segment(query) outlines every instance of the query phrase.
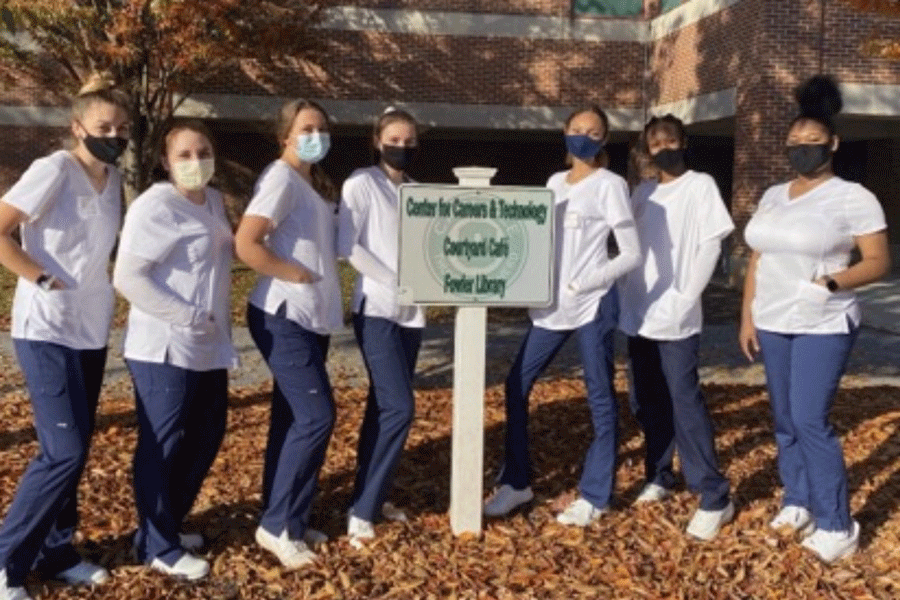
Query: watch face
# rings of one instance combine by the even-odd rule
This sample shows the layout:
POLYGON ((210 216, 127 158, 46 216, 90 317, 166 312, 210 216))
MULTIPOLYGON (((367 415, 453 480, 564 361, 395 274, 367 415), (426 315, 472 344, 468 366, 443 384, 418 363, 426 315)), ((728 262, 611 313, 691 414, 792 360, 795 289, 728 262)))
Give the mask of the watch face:
POLYGON ((826 280, 826 283, 827 289, 832 292, 836 292, 839 288, 839 286, 836 281, 830 278, 826 280))

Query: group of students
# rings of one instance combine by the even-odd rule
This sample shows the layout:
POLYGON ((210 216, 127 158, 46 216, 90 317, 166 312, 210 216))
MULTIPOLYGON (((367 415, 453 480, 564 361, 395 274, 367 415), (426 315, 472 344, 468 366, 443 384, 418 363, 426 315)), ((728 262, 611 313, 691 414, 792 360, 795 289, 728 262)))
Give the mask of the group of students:
MULTIPOLYGON (((624 180, 603 168, 602 148, 609 126, 601 109, 590 107, 571 114, 564 131, 571 168, 549 178, 557 202, 556 298, 551 308, 530 311, 532 322, 506 381, 505 458, 496 490, 483 507, 487 516, 502 516, 533 500, 528 445, 528 396, 537 377, 572 333, 577 334, 594 433, 584 464, 577 498, 556 517, 560 523, 585 527, 608 511, 615 486, 617 409, 613 383, 613 335, 616 327, 626 335, 630 366, 630 404, 645 436, 645 482, 636 502, 661 501, 674 488, 673 455, 677 449, 686 486, 700 495, 699 506, 685 529, 691 537, 710 540, 735 516, 728 481, 717 464, 713 426, 699 385, 698 352, 702 320, 700 296, 715 271, 723 239, 735 229, 712 177, 685 167, 686 133, 682 122, 671 115, 649 119, 639 143, 650 175, 628 195, 624 180), (614 259, 607 255, 607 238, 612 232, 620 251, 614 259)), ((762 353, 775 428, 779 473, 784 490, 781 509, 770 521, 771 528, 799 534, 803 546, 827 563, 851 555, 858 547, 859 525, 850 515, 846 472, 841 445, 827 417, 860 325, 860 309, 852 289, 884 277, 890 267, 885 218, 878 200, 865 188, 834 175, 833 156, 839 145, 834 120, 843 103, 835 80, 816 75, 796 90, 799 112, 787 129, 786 157, 795 174, 790 181, 768 188, 743 233, 751 252, 746 273, 738 343, 749 360, 762 353), (850 264, 854 249, 860 258, 850 264)))
MULTIPOLYGON (((226 432, 227 372, 237 361, 230 334, 230 271, 234 254, 260 275, 246 307, 248 327, 274 378, 257 543, 290 569, 310 563, 326 535, 309 527, 311 506, 336 417, 326 365, 330 334, 342 324, 337 258, 345 257, 358 273, 352 299, 353 326, 371 383, 358 443, 354 489, 347 512, 347 533, 354 546, 373 536, 379 519, 407 519, 387 498, 414 415, 413 374, 425 322, 422 308, 397 303, 399 190, 417 146, 417 123, 409 113, 391 108, 377 118, 372 139, 379 161, 354 172, 339 191, 318 164, 330 149, 329 116, 319 104, 301 99, 283 105, 276 128, 281 155, 264 170, 234 235, 226 217, 221 193, 209 185, 215 171, 215 152, 209 132, 200 121, 176 120, 166 134, 159 162, 169 177, 146 190, 130 205, 122 227, 111 285, 107 267, 121 221, 121 177, 114 165, 129 137, 128 99, 101 78, 92 80, 72 102, 73 147, 36 160, 0 201, 0 263, 19 277, 13 308, 12 336, 30 396, 41 451, 28 467, 0 528, 0 600, 27 600, 24 580, 31 570, 72 583, 98 584, 110 578, 106 569, 83 560, 71 545, 77 521, 76 488, 87 457, 105 362, 115 288, 131 303, 123 352, 134 382, 139 432, 134 458, 134 490, 138 520, 133 546, 138 560, 168 575, 198 580, 209 572, 209 563, 196 554, 205 540, 181 529, 226 432)), ((687 486, 701 497, 686 533, 709 540, 735 515, 728 482, 717 464, 713 427, 698 381, 700 295, 714 272, 723 239, 735 229, 712 177, 685 166, 686 134, 682 122, 670 115, 649 120, 641 144, 656 172, 630 194, 625 181, 602 166, 609 122, 598 106, 573 111, 563 128, 570 168, 549 178, 556 202, 555 298, 551 307, 530 310, 531 323, 506 381, 505 459, 498 488, 485 503, 484 514, 499 517, 532 500, 527 404, 532 385, 569 336, 577 334, 594 432, 575 501, 556 517, 563 524, 586 526, 608 511, 615 487, 618 413, 613 385, 614 330, 628 335, 632 409, 646 437, 646 483, 637 500, 662 501, 676 485, 672 462, 677 448, 687 486), (619 250, 613 258, 606 248, 611 233, 619 250)), ((788 128, 787 153, 797 177, 766 192, 744 235, 751 248, 739 342, 750 359, 762 348, 775 422, 784 500, 771 525, 807 532, 803 544, 828 562, 855 551, 860 527, 850 517, 841 447, 826 417, 859 325, 859 311, 851 289, 882 276, 888 267, 884 216, 876 199, 862 187, 833 176, 831 159, 838 143, 833 121, 841 100, 832 80, 818 77, 802 88, 800 114, 788 128), (848 267, 854 247, 863 259, 848 267)))

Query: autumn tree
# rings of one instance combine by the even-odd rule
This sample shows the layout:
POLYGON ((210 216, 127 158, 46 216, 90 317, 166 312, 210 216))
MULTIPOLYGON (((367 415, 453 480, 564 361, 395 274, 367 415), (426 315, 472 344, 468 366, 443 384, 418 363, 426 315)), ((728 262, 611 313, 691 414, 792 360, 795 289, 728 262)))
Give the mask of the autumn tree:
MULTIPOLYGON (((895 37, 887 37, 875 32, 866 42, 862 49, 866 54, 895 60, 900 59, 900 40, 895 37)), ((878 13, 900 18, 900 0, 841 0, 846 4, 858 10, 878 13)))
POLYGON ((25 77, 53 89, 66 88, 76 89, 91 72, 108 72, 121 88, 130 95, 135 126, 125 164, 127 186, 132 194, 150 184, 156 152, 165 126, 184 100, 207 84, 220 78, 226 81, 243 66, 290 65, 314 59, 318 46, 312 31, 320 14, 321 3, 311 0, 0 0, 0 13, 5 30, 0 37, 0 77, 12 83, 25 77))

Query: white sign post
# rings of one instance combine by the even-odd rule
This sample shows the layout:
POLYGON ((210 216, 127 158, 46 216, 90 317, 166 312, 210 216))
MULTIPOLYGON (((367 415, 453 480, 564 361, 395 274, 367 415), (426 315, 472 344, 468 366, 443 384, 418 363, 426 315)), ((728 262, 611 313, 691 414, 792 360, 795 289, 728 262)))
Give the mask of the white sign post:
POLYGON ((400 216, 400 260, 399 279, 401 304, 441 304, 458 306, 455 322, 450 521, 453 534, 481 533, 482 522, 485 365, 487 310, 488 305, 547 306, 552 300, 553 222, 553 194, 545 188, 490 187, 490 180, 497 170, 492 168, 468 167, 454 169, 459 186, 405 185, 401 187, 400 216))

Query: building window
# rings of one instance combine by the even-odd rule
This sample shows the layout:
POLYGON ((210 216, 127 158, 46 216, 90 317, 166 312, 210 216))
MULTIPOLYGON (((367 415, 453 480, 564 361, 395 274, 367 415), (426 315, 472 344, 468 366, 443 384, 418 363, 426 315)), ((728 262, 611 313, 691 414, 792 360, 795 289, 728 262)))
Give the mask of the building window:
POLYGON ((573 0, 573 10, 575 14, 607 16, 612 17, 635 17, 643 15, 644 5, 644 0, 573 0))
POLYGON ((665 13, 683 4, 683 0, 660 0, 660 14, 665 13))

